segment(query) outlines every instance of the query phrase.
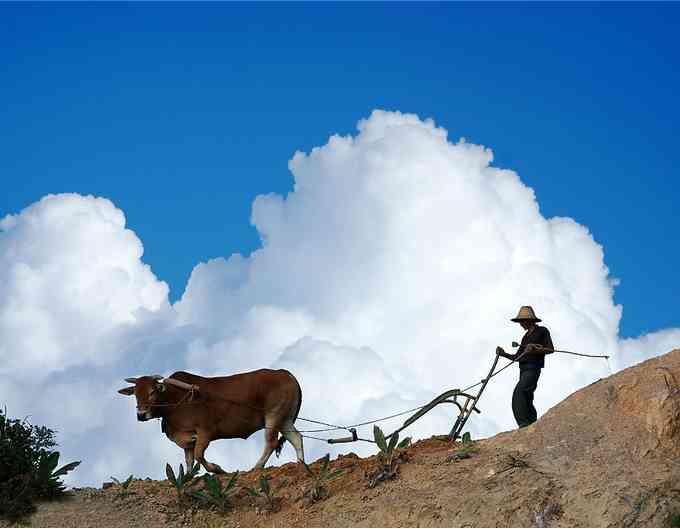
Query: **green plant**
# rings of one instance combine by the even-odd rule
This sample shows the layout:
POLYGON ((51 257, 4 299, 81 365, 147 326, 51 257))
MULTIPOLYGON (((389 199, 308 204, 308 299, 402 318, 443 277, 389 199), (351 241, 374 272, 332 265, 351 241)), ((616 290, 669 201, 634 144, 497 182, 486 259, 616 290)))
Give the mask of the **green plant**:
POLYGON ((330 459, 330 454, 326 454, 321 461, 321 465, 317 474, 312 471, 309 465, 303 463, 307 472, 313 479, 311 487, 305 494, 307 496, 314 502, 318 501, 327 496, 328 492, 323 483, 331 481, 344 473, 344 470, 340 469, 331 470, 329 465, 330 459))
POLYGON ((200 469, 200 464, 196 463, 192 469, 185 474, 184 468, 182 464, 179 465, 179 471, 177 476, 169 463, 166 466, 166 475, 176 490, 179 504, 182 505, 188 488, 190 486, 196 481, 198 473, 200 469))
POLYGON ((452 454, 448 455, 446 459, 447 462, 452 461, 457 461, 470 458, 472 454, 476 451, 472 440, 470 432, 465 432, 461 439, 462 447, 452 454))
POLYGON ((48 454, 41 454, 36 475, 36 487, 40 497, 52 499, 64 492, 66 488, 59 478, 64 475, 73 470, 80 465, 80 461, 71 462, 57 469, 59 461, 60 453, 56 451, 48 454))
POLYGON ((0 409, 0 517, 14 520, 31 512, 34 508, 33 501, 40 498, 51 499, 63 494, 65 487, 58 479, 78 466, 79 462, 75 462, 56 470, 59 454, 50 450, 57 445, 54 440, 54 431, 46 427, 31 425, 26 419, 22 420, 9 418, 5 409, 0 409))
POLYGON ((215 505, 221 512, 226 512, 230 506, 230 497, 236 484, 237 478, 239 474, 237 470, 231 477, 227 484, 223 487, 220 481, 217 477, 207 474, 203 476, 203 481, 205 485, 205 490, 194 492, 193 496, 203 502, 215 505))
POLYGON ((7 417, 6 410, 2 409, 0 413, 0 481, 26 472, 30 472, 36 468, 41 455, 49 453, 56 444, 54 440, 54 431, 45 427, 33 426, 26 420, 11 419, 7 417))
POLYGON ((669 524, 668 526, 672 528, 680 528, 680 514, 676 513, 671 515, 669 520, 669 524))
POLYGON ((244 487, 248 494, 256 500, 263 500, 267 511, 273 512, 277 511, 280 503, 280 498, 276 496, 276 492, 269 482, 269 477, 262 473, 259 480, 259 487, 244 487))
POLYGON ((398 433, 391 434, 389 444, 387 441, 381 429, 376 425, 374 428, 374 439, 380 450, 379 457, 382 463, 389 465, 393 463, 395 457, 400 453, 398 449, 403 449, 409 447, 411 440, 410 436, 406 438, 399 444, 399 437, 398 433))
POLYGON ((131 493, 128 490, 128 489, 134 478, 132 473, 125 481, 121 482, 116 477, 111 476, 111 480, 120 488, 118 492, 119 496, 125 496, 131 493))
POLYGON ((395 478, 398 472, 399 465, 407 460, 407 455, 405 451, 410 445, 411 441, 410 436, 400 442, 398 433, 392 434, 388 443, 381 429, 376 425, 374 428, 374 440, 380 450, 378 457, 378 469, 368 475, 370 489, 382 481, 395 478))
POLYGON ((5 479, 0 487, 0 518, 6 518, 12 521, 29 514, 35 510, 33 502, 35 494, 31 486, 32 479, 30 474, 25 474, 5 479))

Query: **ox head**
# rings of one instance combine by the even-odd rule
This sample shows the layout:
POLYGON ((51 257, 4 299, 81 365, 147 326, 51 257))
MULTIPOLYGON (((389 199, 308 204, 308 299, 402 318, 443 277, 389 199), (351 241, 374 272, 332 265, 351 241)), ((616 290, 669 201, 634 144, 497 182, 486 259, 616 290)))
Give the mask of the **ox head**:
POLYGON ((135 385, 118 390, 118 393, 129 396, 134 394, 136 398, 137 418, 140 421, 146 421, 159 416, 154 413, 153 407, 163 401, 163 394, 166 389, 165 383, 161 382, 162 378, 159 374, 150 376, 145 376, 137 378, 126 378, 125 381, 135 385))

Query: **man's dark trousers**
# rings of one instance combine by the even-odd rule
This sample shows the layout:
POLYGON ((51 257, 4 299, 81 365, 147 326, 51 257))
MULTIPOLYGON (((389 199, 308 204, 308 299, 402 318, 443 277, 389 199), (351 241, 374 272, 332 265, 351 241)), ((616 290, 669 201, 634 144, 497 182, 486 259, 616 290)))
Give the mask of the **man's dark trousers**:
POLYGON ((534 394, 541 371, 541 368, 532 366, 520 366, 520 378, 514 390, 512 400, 512 407, 514 416, 520 428, 530 425, 537 420, 537 413, 533 404, 534 394))

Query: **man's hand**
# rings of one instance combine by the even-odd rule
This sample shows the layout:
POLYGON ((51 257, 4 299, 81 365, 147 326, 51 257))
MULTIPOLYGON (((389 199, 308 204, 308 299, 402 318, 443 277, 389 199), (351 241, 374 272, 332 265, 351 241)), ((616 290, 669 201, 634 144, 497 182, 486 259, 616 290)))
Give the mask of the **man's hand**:
POLYGON ((537 344, 529 344, 525 346, 524 350, 524 354, 544 354, 544 351, 547 350, 543 345, 537 344))
POLYGON ((497 355, 501 356, 510 360, 515 360, 515 356, 510 354, 506 353, 503 348, 499 347, 497 347, 496 352, 497 355))

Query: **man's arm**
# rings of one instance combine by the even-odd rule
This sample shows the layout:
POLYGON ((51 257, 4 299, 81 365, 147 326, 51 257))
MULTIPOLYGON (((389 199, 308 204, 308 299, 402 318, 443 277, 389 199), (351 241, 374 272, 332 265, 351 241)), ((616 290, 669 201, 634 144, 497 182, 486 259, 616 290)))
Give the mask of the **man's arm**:
POLYGON ((545 349, 554 350, 554 346, 551 337, 549 330, 546 327, 545 332, 543 345, 545 349))
POLYGON ((506 353, 503 348, 499 347, 497 347, 496 352, 496 354, 503 357, 513 361, 516 359, 516 355, 506 353))

